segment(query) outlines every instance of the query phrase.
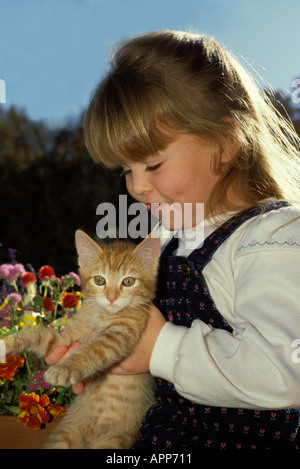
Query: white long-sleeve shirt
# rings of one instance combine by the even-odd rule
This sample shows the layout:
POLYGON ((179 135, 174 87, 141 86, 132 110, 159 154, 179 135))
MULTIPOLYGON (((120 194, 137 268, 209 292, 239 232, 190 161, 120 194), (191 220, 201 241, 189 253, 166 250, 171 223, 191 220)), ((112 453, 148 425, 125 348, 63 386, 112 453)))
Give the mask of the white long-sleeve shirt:
MULTIPOLYGON (((190 328, 167 322, 162 329, 155 344, 150 361, 150 371, 154 376, 163 378, 173 383, 178 393, 184 397, 198 403, 213 406, 262 409, 291 408, 300 406, 300 365, 295 344, 300 344, 300 217, 300 209, 295 207, 285 207, 248 220, 242 225, 221 245, 202 272, 212 298, 221 314, 233 328, 233 333, 211 327, 200 320, 195 320, 190 328)), ((206 221, 204 228, 206 236, 215 229, 206 221)), ((178 249, 178 254, 183 255, 184 248, 181 244, 178 249)))

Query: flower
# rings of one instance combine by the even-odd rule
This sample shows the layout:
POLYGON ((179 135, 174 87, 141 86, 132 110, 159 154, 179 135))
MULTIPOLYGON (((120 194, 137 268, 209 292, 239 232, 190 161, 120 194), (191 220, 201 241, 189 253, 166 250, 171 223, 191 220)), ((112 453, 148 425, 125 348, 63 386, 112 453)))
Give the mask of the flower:
POLYGON ((26 272, 21 278, 22 282, 25 287, 29 285, 28 284, 32 283, 36 283, 37 280, 35 275, 31 272, 26 272))
POLYGON ((14 356, 7 356, 6 359, 6 363, 0 363, 0 377, 3 381, 10 380, 12 381, 14 379, 15 375, 20 367, 22 366, 24 362, 24 358, 18 355, 14 356))
MULTIPOLYGON (((7 335, 16 333, 20 328, 40 326, 49 327, 59 331, 64 327, 76 309, 80 307, 82 295, 79 291, 80 279, 73 271, 61 278, 57 278, 52 267, 44 264, 36 273, 31 266, 28 271, 13 258, 11 264, 0 264, 0 340, 7 335)), ((65 412, 68 405, 72 402, 74 395, 72 387, 64 388, 52 386, 44 381, 44 373, 47 367, 44 361, 31 352, 27 352, 22 356, 6 356, 6 362, 0 364, 0 415, 19 415, 18 420, 27 426, 35 429, 44 427, 52 418, 65 412)))
POLYGON ((1 309, 3 313, 8 313, 12 311, 12 309, 17 307, 18 303, 20 303, 22 300, 22 296, 17 293, 11 293, 9 294, 8 294, 5 300, 1 306, 0 307, 0 311, 1 309))
POLYGON ((47 407, 48 412, 54 417, 61 417, 67 410, 67 406, 63 406, 59 404, 55 403, 57 404, 49 404, 47 407))
POLYGON ((55 307, 51 299, 52 298, 47 297, 43 297, 42 299, 44 306, 46 310, 46 311, 51 312, 55 309, 55 307))
POLYGON ((63 282, 70 282, 71 280, 71 284, 74 285, 80 286, 81 284, 81 280, 79 275, 73 272, 69 272, 69 274, 65 276, 62 276, 60 280, 63 282))
POLYGON ((23 392, 19 397, 19 407, 22 412, 18 415, 17 420, 22 423, 24 423, 26 427, 30 427, 34 429, 40 429, 43 424, 47 423, 50 419, 50 415, 45 408, 50 402, 48 396, 44 394, 45 395, 40 396, 33 392, 29 394, 23 392))
POLYGON ((8 303, 9 303, 14 306, 17 306, 18 303, 22 301, 22 298, 20 294, 16 293, 13 292, 8 295, 6 299, 7 299, 8 303))
POLYGON ((24 267, 23 264, 17 263, 15 264, 2 264, 0 267, 0 278, 3 278, 8 280, 11 282, 15 282, 18 276, 22 277, 25 273, 26 272, 24 267))
POLYGON ((66 308, 71 309, 76 307, 78 303, 78 300, 75 294, 71 293, 64 293, 62 297, 62 304, 64 308, 66 308))
POLYGON ((74 279, 75 283, 79 286, 81 285, 81 280, 79 275, 73 272, 69 272, 69 274, 68 275, 74 279))
POLYGON ((52 267, 48 265, 44 265, 39 269, 39 273, 38 275, 40 280, 47 280, 52 277, 55 277, 55 275, 54 271, 52 267))
POLYGON ((25 327, 30 327, 38 324, 39 320, 39 313, 36 313, 32 311, 26 311, 25 313, 24 311, 23 321, 19 323, 20 326, 25 327))
POLYGON ((34 373, 32 377, 29 377, 29 390, 33 392, 33 391, 37 391, 40 387, 43 390, 47 390, 51 388, 51 385, 44 380, 44 371, 42 370, 34 373))

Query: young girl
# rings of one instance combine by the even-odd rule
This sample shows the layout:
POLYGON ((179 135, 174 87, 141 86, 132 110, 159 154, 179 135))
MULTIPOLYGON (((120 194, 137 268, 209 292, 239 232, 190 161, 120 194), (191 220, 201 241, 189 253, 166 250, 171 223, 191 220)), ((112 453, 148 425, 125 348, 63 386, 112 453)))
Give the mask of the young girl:
MULTIPOLYGON (((112 369, 113 373, 136 373, 149 371, 157 378, 156 403, 147 413, 141 429, 141 436, 133 448, 218 448, 237 449, 298 448, 297 437, 300 412, 300 364, 294 346, 300 336, 300 212, 298 207, 300 183, 299 140, 292 127, 280 117, 238 62, 212 39, 189 33, 166 31, 146 34, 122 43, 114 53, 111 71, 95 91, 84 121, 84 130, 87 147, 93 158, 110 168, 122 166, 129 193, 151 210, 151 204, 160 204, 161 216, 174 202, 180 205, 183 216, 186 204, 204 203, 204 243, 191 251, 187 251, 184 233, 162 248, 157 294, 144 335, 135 350, 128 358, 112 369)), ((65 350, 56 350, 48 360, 49 365, 57 360, 65 350)), ((203 225, 193 217, 189 229, 196 230, 203 225)), ((168 229, 176 230, 171 218, 168 229)))

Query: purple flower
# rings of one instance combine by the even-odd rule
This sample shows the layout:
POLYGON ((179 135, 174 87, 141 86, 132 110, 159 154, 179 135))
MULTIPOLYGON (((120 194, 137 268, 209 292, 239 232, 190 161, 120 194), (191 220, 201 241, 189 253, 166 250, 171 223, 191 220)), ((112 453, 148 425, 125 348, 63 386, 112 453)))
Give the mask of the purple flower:
POLYGON ((35 372, 33 376, 31 377, 29 377, 29 388, 30 392, 34 392, 38 390, 40 388, 43 390, 47 390, 51 388, 51 385, 44 380, 44 371, 40 370, 42 371, 35 372))
POLYGON ((16 255, 17 251, 16 249, 8 248, 9 253, 12 263, 15 264, 17 263, 16 259, 16 255))
POLYGON ((0 322, 0 329, 5 327, 5 328, 9 329, 11 326, 10 321, 6 320, 7 321, 0 322))

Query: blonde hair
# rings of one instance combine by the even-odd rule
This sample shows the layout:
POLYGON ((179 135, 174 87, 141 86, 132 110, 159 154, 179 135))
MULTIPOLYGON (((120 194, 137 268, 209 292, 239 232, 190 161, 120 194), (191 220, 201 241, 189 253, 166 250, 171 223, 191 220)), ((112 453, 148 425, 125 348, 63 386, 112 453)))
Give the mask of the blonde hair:
POLYGON ((84 119, 84 134, 86 146, 93 159, 111 168, 124 165, 129 162, 139 161, 166 148, 179 132, 209 137, 212 147, 212 170, 221 175, 212 192, 209 201, 210 213, 215 214, 224 209, 237 209, 229 198, 229 188, 245 202, 245 207, 256 205, 266 198, 300 201, 300 182, 299 139, 291 123, 282 117, 271 104, 266 95, 260 91, 252 78, 234 57, 212 39, 196 34, 173 31, 159 31, 145 34, 120 43, 112 55, 111 70, 95 91, 84 119), (229 134, 239 145, 239 152, 220 170, 220 149, 229 134))

